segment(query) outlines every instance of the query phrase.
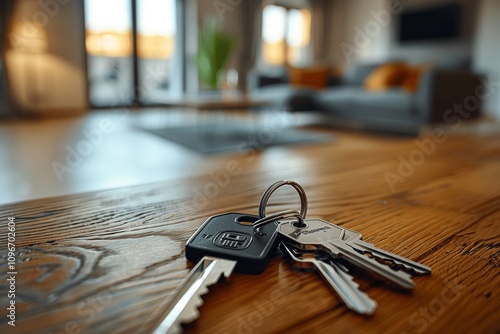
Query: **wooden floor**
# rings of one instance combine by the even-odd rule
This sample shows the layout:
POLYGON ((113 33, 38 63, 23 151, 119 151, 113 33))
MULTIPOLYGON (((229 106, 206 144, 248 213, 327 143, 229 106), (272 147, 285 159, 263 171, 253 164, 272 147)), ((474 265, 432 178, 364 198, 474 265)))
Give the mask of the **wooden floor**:
MULTIPOLYGON (((419 138, 399 138, 339 131, 335 142, 310 145, 275 148, 265 151, 203 159, 186 153, 183 162, 207 161, 198 174, 180 176, 144 185, 3 205, 0 209, 2 227, 0 273, 0 306, 4 311, 8 305, 7 229, 8 217, 14 217, 16 232, 16 327, 10 327, 4 314, 0 323, 0 333, 149 333, 174 289, 192 265, 184 258, 183 249, 185 241, 208 216, 229 211, 256 213, 261 193, 276 180, 289 179, 303 184, 309 199, 309 217, 319 217, 362 233, 368 242, 431 267, 433 275, 416 277, 414 293, 403 293, 356 271, 356 281, 379 305, 372 317, 359 316, 347 310, 315 274, 293 270, 282 258, 274 258, 263 274, 256 276, 233 274, 229 280, 213 286, 205 297, 200 318, 185 329, 188 333, 500 333, 500 317, 500 133, 494 132, 457 134, 443 127, 444 134, 419 138), (228 163, 239 166, 231 176, 227 171, 228 163)), ((299 208, 294 189, 282 189, 273 194, 269 211, 299 208)))

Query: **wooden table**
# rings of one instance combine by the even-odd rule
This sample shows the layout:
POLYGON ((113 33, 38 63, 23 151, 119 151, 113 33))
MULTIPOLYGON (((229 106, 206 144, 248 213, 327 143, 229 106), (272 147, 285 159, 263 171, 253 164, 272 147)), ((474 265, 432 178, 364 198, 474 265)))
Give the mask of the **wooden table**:
MULTIPOLYGON (((411 293, 402 293, 362 274, 356 276, 361 288, 380 304, 372 317, 359 316, 347 310, 314 273, 294 271, 282 258, 274 258, 263 274, 256 276, 233 274, 230 279, 212 287, 201 309, 201 317, 187 328, 186 333, 422 333, 498 333, 500 329, 499 247, 500 241, 500 136, 445 135, 418 141, 339 132, 337 142, 289 148, 292 152, 285 162, 278 149, 275 154, 250 152, 246 155, 229 156, 222 164, 216 175, 226 175, 228 161, 233 164, 233 175, 216 183, 211 175, 109 191, 38 200, 1 207, 2 235, 1 241, 1 333, 149 333, 173 290, 193 265, 184 259, 183 246, 187 239, 206 218, 217 213, 232 211, 256 213, 261 192, 278 179, 294 179, 304 186, 309 198, 309 214, 361 232, 366 240, 383 248, 433 267, 432 275, 415 277, 416 289, 411 293), (7 217, 15 217, 16 327, 9 326, 5 314, 9 300, 7 296, 7 217)), ((292 189, 272 195, 270 211, 297 208, 297 196, 292 189)))

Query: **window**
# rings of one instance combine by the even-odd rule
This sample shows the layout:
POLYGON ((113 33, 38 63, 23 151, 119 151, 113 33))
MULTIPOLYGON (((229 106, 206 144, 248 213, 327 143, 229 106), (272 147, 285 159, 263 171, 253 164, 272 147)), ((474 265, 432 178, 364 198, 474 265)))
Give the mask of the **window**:
POLYGON ((176 5, 174 0, 137 0, 137 47, 139 84, 140 90, 140 101, 144 103, 157 102, 161 100, 178 87, 175 87, 172 78, 174 77, 176 48, 176 5))
POLYGON ((133 62, 132 15, 131 2, 127 0, 86 0, 85 5, 86 31, 87 65, 89 84, 89 98, 92 106, 108 106, 130 104, 133 100, 133 62))
POLYGON ((175 75, 182 76, 181 72, 172 69, 182 67, 175 63, 180 61, 176 39, 178 22, 176 12, 176 0, 85 0, 86 42, 89 85, 89 97, 91 105, 99 107, 129 105, 134 103, 145 104, 159 101, 174 90, 180 88, 179 80, 173 80, 175 75), (134 47, 136 42, 136 52, 134 47))
POLYGON ((281 67, 287 64, 295 66, 299 66, 306 63, 310 60, 309 51, 311 28, 311 15, 310 11, 306 9, 286 8, 281 6, 271 5, 264 6, 262 29, 262 59, 263 63, 270 66, 281 67))

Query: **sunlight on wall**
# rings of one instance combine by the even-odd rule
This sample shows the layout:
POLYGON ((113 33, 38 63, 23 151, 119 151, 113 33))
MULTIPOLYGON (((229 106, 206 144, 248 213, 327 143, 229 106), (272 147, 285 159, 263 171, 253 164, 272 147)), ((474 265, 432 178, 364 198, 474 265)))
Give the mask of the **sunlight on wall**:
POLYGON ((25 113, 43 114, 62 113, 66 114, 79 113, 87 108, 86 84, 83 38, 83 28, 82 1, 73 1, 62 3, 57 6, 43 7, 38 1, 24 0, 18 0, 14 8, 11 17, 12 25, 8 31, 8 44, 5 51, 5 63, 7 70, 11 96, 14 104, 25 113))
POLYGON ((82 78, 83 73, 79 67, 56 56, 47 53, 39 54, 31 54, 23 53, 9 49, 6 53, 5 58, 10 70, 13 75, 9 77, 13 88, 12 93, 14 100, 22 107, 32 110, 57 109, 69 109, 86 105, 86 96, 80 93, 86 90, 85 82, 82 78))

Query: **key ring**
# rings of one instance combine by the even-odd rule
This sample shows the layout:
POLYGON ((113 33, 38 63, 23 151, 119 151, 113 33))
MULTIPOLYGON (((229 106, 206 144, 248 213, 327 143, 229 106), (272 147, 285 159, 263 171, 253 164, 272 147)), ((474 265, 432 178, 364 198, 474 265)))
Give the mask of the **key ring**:
POLYGON ((269 215, 259 219, 253 223, 253 225, 254 229, 258 229, 263 226, 271 222, 278 220, 294 217, 300 217, 299 211, 295 210, 285 210, 274 214, 269 215))
POLYGON ((295 188, 299 194, 301 202, 301 208, 300 215, 305 219, 307 211, 307 204, 308 206, 307 197, 305 191, 300 184, 294 181, 287 181, 283 180, 275 183, 268 188, 264 193, 261 198, 259 205, 259 218, 265 218, 265 210, 270 197, 274 191, 281 187, 285 185, 289 185, 295 188))
POLYGON ((289 210, 282 212, 269 216, 269 218, 282 219, 290 215, 294 217, 297 217, 299 221, 299 225, 303 225, 306 216, 308 203, 307 198, 305 191, 300 184, 294 181, 287 181, 283 180, 275 183, 268 188, 264 193, 261 198, 259 205, 259 217, 260 219, 253 224, 259 223, 257 227, 259 227, 271 221, 266 217, 265 210, 269 200, 274 191, 281 187, 285 185, 289 185, 295 188, 299 195, 301 202, 301 212, 297 215, 294 210, 289 210))

